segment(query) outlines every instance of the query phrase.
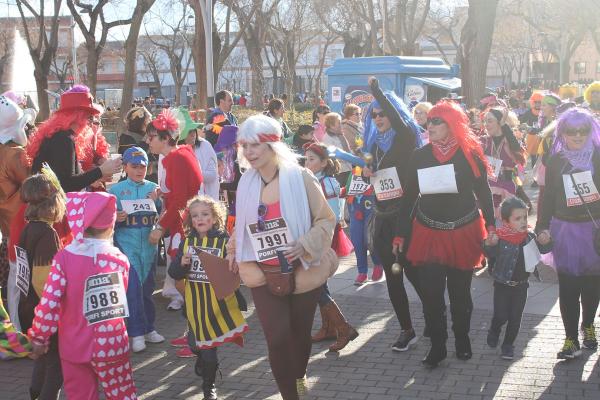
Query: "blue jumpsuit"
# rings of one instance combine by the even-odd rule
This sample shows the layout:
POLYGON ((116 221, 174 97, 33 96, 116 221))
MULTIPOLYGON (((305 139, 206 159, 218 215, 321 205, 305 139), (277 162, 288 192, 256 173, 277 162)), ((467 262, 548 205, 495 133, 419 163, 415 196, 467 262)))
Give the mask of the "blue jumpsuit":
MULTIPOLYGON (((116 223, 114 239, 115 245, 128 257, 131 267, 127 295, 129 310, 129 317, 127 321, 127 330, 130 337, 142 336, 154 331, 155 307, 152 298, 155 283, 154 279, 157 251, 157 246, 149 243, 148 238, 158 216, 156 212, 142 211, 128 215, 125 221, 116 223)), ((148 194, 157 188, 156 184, 146 180, 137 184, 129 178, 112 186, 109 192, 117 197, 117 210, 123 211, 121 200, 135 200, 148 198, 148 194)), ((155 202, 157 210, 160 210, 160 201, 155 202)))

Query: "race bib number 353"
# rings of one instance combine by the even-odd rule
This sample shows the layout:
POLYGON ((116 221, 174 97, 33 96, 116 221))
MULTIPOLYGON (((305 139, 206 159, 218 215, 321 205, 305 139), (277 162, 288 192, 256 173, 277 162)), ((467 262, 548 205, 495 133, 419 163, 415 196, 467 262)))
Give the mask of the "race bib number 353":
POLYGON ((291 240, 291 236, 284 218, 276 218, 265 221, 265 229, 261 231, 258 228, 258 224, 251 224, 247 226, 247 230, 250 237, 252 246, 254 250, 257 263, 273 259, 277 257, 276 250, 281 247, 286 245, 291 240))
POLYGON ((125 318, 129 316, 127 300, 122 275, 120 272, 111 272, 91 276, 87 278, 84 289, 83 310, 84 316, 90 325, 104 321, 119 318, 125 318))
POLYGON ((376 175, 371 178, 371 182, 374 188, 376 196, 379 201, 394 199, 402 196, 403 192, 398 175, 396 167, 389 167, 376 172, 376 175))

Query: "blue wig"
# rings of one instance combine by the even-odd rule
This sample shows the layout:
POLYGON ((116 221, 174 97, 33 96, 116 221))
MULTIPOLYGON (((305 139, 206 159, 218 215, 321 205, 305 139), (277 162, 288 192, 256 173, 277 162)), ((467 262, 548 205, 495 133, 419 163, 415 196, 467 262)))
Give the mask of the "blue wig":
MULTIPOLYGON (((402 119, 412 130, 415 135, 416 148, 419 148, 423 146, 423 142, 421 136, 423 130, 414 120, 410 112, 404 102, 393 92, 387 92, 383 93, 399 113, 402 119)), ((374 100, 369 106, 365 118, 364 142, 363 149, 364 152, 372 152, 372 148, 376 141, 378 133, 377 127, 372 119, 371 115, 373 108, 377 108, 382 109, 378 101, 374 100)))

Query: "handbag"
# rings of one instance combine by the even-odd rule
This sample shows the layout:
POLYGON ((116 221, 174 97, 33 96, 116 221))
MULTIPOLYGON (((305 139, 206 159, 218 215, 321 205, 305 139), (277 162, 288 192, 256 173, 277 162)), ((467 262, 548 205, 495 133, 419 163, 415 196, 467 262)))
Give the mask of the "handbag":
POLYGON ((262 263, 258 263, 265 276, 268 290, 274 295, 279 296, 284 296, 292 294, 296 288, 295 275, 294 271, 300 263, 300 260, 295 260, 291 266, 290 272, 282 272, 280 265, 270 265, 262 263))
POLYGON ((594 218, 587 204, 584 199, 576 182, 572 174, 569 174, 575 190, 577 194, 582 202, 583 206, 584 206, 589 217, 594 226, 595 230, 593 236, 593 245, 595 250, 598 255, 600 255, 600 228, 594 218))

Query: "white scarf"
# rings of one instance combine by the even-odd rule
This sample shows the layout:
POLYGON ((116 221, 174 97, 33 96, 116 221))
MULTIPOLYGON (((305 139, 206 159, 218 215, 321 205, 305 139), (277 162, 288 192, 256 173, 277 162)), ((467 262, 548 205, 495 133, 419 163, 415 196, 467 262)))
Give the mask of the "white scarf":
MULTIPOLYGON (((293 240, 300 238, 310 230, 312 222, 308 199, 301 166, 289 166, 281 165, 279 169, 279 181, 281 214, 285 220, 293 240)), ((235 232, 236 244, 236 258, 237 262, 256 261, 256 259, 246 227, 250 224, 256 223, 258 219, 258 207, 260 202, 261 188, 261 177, 258 171, 254 169, 249 169, 242 176, 238 185, 236 201, 236 228, 235 232)), ((306 269, 310 265, 302 260, 303 265, 306 269)))

